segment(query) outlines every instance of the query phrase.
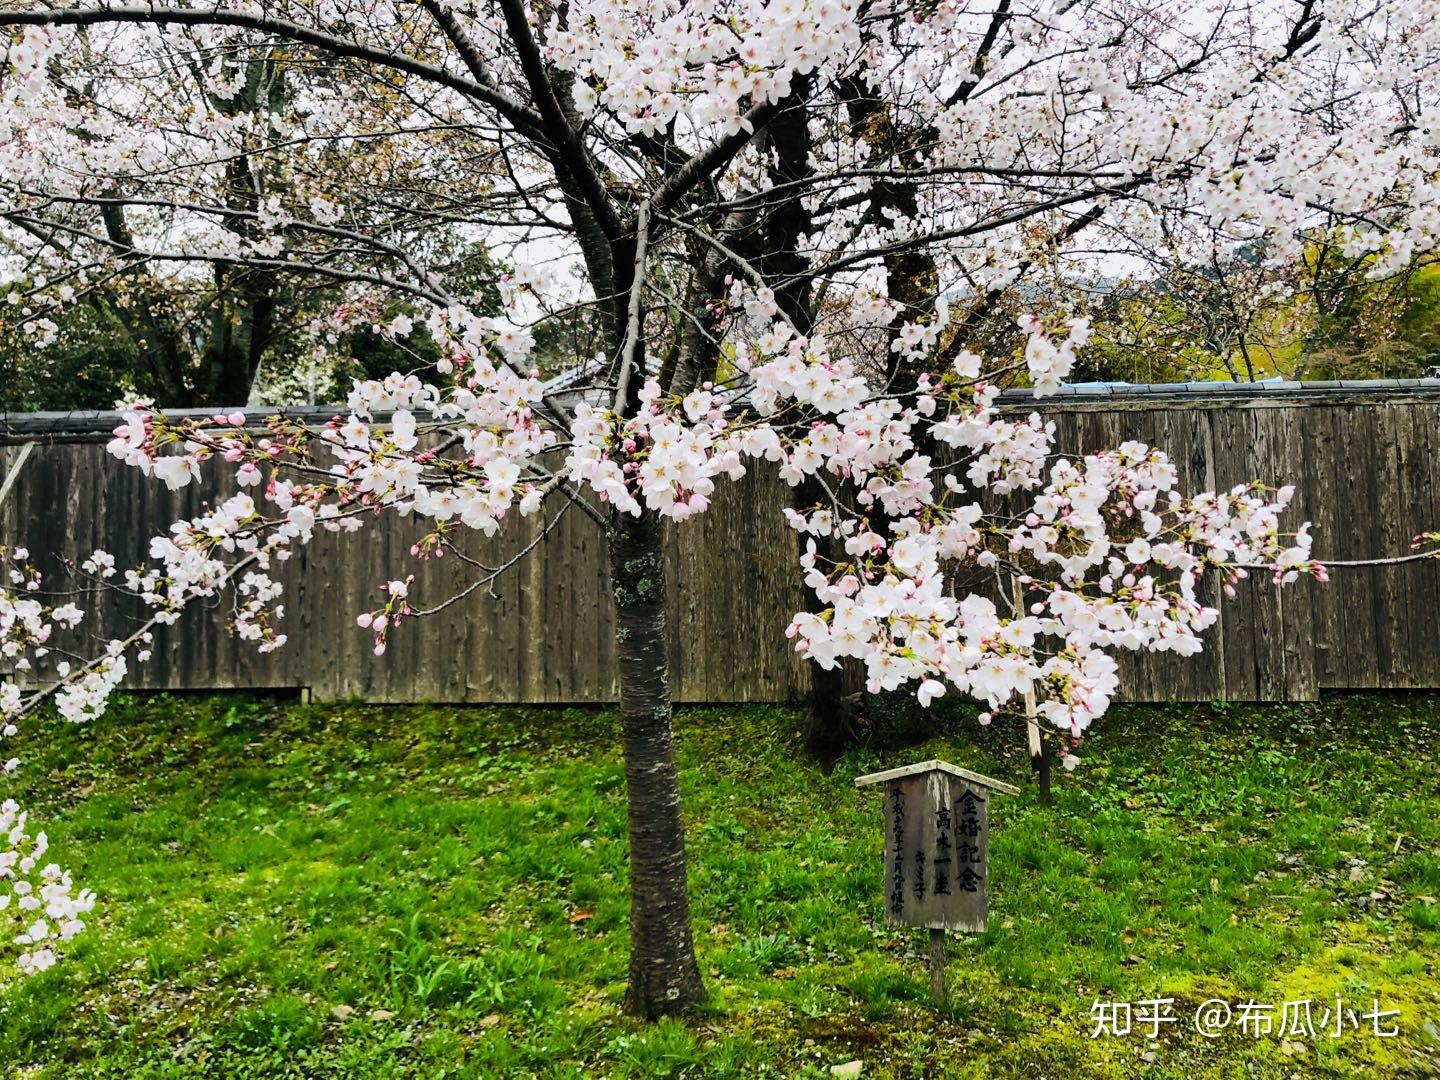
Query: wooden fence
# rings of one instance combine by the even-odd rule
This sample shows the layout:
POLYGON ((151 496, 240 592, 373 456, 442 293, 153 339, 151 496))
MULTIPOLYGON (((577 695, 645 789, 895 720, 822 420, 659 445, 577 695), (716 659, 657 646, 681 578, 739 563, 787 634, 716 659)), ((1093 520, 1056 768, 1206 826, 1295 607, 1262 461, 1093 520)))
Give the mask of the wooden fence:
MULTIPOLYGON (((454 559, 418 564, 408 556, 415 525, 387 514, 351 536, 318 535, 285 572, 287 647, 266 657, 226 635, 224 609, 193 612, 159 634, 152 661, 134 672, 133 686, 152 689, 303 688, 319 699, 358 697, 374 701, 601 702, 615 699, 613 617, 602 533, 589 518, 572 510, 526 560, 493 586, 395 634, 387 655, 377 659, 353 616, 376 605, 375 584, 413 568, 418 596, 439 600, 463 586, 468 571, 454 559)), ((1404 554, 1414 533, 1440 528, 1440 380, 1406 382, 1119 387, 1075 390, 1040 404, 1064 452, 1081 453, 1135 438, 1168 449, 1189 488, 1228 487, 1251 478, 1297 485, 1300 514, 1316 523, 1316 554, 1339 560, 1404 554)), ((1338 570, 1328 587, 1307 582, 1278 591, 1267 581, 1246 582, 1208 635, 1206 651, 1196 658, 1124 657, 1123 695, 1133 700, 1307 700, 1330 688, 1440 688, 1440 564, 1434 560, 1376 569, 1338 570)), ((757 471, 735 484, 722 483, 710 512, 669 532, 667 573, 673 585, 668 624, 677 698, 683 701, 777 701, 800 697, 806 678, 782 631, 801 603, 793 535, 779 512, 787 491, 775 477, 757 471)), ((0 542, 81 558, 100 546, 124 561, 138 559, 151 535, 215 497, 217 488, 201 484, 173 493, 105 454, 104 442, 116 418, 102 414, 0 415, 0 542)), ((492 563, 535 537, 533 519, 471 547, 476 558, 492 563)), ((1005 408, 1029 411, 1036 403, 1010 396, 1005 408)), ((100 621, 118 629, 121 613, 107 610, 100 621)))

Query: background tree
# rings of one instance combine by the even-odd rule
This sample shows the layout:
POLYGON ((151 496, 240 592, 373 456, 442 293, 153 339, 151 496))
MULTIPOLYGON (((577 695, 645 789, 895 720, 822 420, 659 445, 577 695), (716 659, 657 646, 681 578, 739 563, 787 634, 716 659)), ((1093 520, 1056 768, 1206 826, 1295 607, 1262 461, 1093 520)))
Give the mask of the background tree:
MULTIPOLYGON (((370 189, 406 182, 385 151, 373 158, 364 140, 337 141, 296 154, 284 118, 314 106, 294 100, 292 63, 281 50, 246 52, 205 46, 190 29, 154 42, 138 41, 118 59, 95 47, 89 30, 79 32, 74 63, 47 65, 55 91, 77 115, 114 116, 120 99, 129 114, 167 115, 166 136, 151 152, 177 153, 196 169, 162 174, 124 171, 107 177, 81 177, 81 187, 14 185, 0 236, 22 302, 0 311, 0 361, 14 376, 2 393, 6 408, 109 408, 119 396, 142 396, 173 407, 234 406, 257 400, 342 400, 352 379, 434 364, 433 348, 415 340, 399 347, 356 322, 355 313, 365 312, 381 323, 415 310, 406 295, 385 295, 362 275, 288 272, 283 266, 235 257, 191 258, 197 229, 219 253, 259 245, 281 205, 305 205, 313 217, 307 229, 337 243, 380 244, 415 253, 473 297, 476 310, 491 315, 499 311, 495 262, 455 222, 431 219, 413 226, 393 221, 385 237, 346 237, 328 197, 334 178, 373 168, 370 189), (337 329, 331 318, 343 306, 351 311, 347 326, 337 329)), ((48 147, 26 145, 32 168, 64 172, 76 166, 48 147)), ((322 73, 305 72, 305 93, 335 92, 322 73)))
POLYGON ((1079 304, 1094 318, 1095 342, 1076 377, 1137 382, 1201 381, 1219 378, 1234 381, 1418 377, 1435 354, 1435 311, 1427 302, 1426 284, 1436 271, 1427 255, 1377 275, 1375 254, 1347 228, 1319 226, 1304 231, 1301 245, 1284 258, 1273 258, 1264 243, 1236 245, 1213 233, 1183 258, 1178 248, 1153 257, 1142 270, 1090 282, 1061 280, 1048 289, 1060 304, 1079 304))

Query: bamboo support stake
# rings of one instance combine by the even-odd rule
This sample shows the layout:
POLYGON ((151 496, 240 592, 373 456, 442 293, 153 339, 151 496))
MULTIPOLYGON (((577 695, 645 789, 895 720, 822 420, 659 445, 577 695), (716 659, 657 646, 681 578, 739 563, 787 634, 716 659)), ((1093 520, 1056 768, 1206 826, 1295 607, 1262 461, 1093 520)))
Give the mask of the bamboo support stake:
POLYGON ((3 505, 15 485, 22 470, 34 450, 35 442, 24 442, 14 463, 7 472, 0 487, 0 505, 3 505))
MULTIPOLYGON (((1041 803, 1049 804, 1052 800, 1051 785, 1051 757, 1049 744, 1042 736, 1038 718, 1036 697, 1032 683, 1024 694, 1027 735, 1031 765, 1037 776, 1041 803)), ((1024 602, 1022 588, 1018 577, 1011 577, 1016 618, 1024 614, 1024 602)))

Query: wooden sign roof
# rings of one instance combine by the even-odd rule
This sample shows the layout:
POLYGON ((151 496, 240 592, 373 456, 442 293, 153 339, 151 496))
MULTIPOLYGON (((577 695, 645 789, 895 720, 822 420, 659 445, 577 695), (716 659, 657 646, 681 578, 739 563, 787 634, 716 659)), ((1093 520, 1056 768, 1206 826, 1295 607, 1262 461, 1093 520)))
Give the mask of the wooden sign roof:
POLYGON ((854 782, 857 787, 861 787, 935 771, 943 772, 1006 794, 1019 796, 1020 791, 1017 787, 937 759, 927 761, 857 777, 854 782))

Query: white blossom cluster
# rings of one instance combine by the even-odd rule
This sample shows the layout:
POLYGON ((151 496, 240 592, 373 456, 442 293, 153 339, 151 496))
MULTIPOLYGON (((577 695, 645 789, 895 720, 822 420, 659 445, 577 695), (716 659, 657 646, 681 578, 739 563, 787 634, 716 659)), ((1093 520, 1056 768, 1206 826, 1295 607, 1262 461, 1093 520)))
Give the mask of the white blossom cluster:
MULTIPOLYGON (((223 460, 246 489, 151 541, 151 564, 125 572, 125 588, 152 608, 156 622, 173 622, 188 601, 236 584, 235 631, 266 650, 282 645, 280 587, 265 571, 316 529, 357 529, 364 514, 386 510, 428 519, 432 530, 414 554, 443 556, 455 526, 493 534, 508 513, 534 514, 557 483, 570 481, 624 514, 649 510, 678 522, 706 511, 719 480, 743 477, 753 460, 768 461, 792 486, 819 477, 832 494, 829 504, 786 515, 809 539, 800 569, 826 610, 796 615, 789 631, 802 653, 827 667, 849 657, 863 662, 875 691, 912 684, 925 702, 952 688, 1000 708, 1033 691, 1042 714, 1076 739, 1106 709, 1117 685, 1113 649, 1195 652, 1217 612, 1196 598, 1200 578, 1213 573, 1227 586, 1261 568, 1283 583, 1324 569, 1311 559, 1308 526, 1284 533, 1280 519, 1293 494, 1250 485, 1188 497, 1176 490, 1177 472, 1164 453, 1136 442, 1076 460, 1055 454, 1052 427, 1036 417, 1002 418, 979 356, 962 351, 945 371, 924 375, 913 398, 886 396, 818 336, 805 339, 779 321, 735 350, 749 393, 737 397, 709 385, 669 398, 653 378, 644 382, 639 413, 625 420, 609 409, 581 401, 567 423, 569 449, 562 463, 544 463, 557 432, 538 418, 540 382, 488 358, 498 330, 474 327, 456 345, 456 382, 441 387, 408 375, 355 385, 349 413, 312 434, 300 423, 276 419, 262 438, 244 430, 240 413, 176 426, 148 407, 129 412, 110 447, 113 454, 175 486, 191 482, 209 460, 223 460), (1017 578, 1025 587, 1028 609, 1008 612, 986 598, 954 598, 946 581, 965 563, 1017 578), (833 538, 845 552, 838 560, 822 556, 820 542, 833 538), (986 494, 1010 500, 1004 513, 982 506, 986 494), (939 467, 936 454, 954 454, 964 470, 939 467), (442 437, 460 456, 439 456, 432 448, 442 437)), ((1072 320, 1053 328, 1027 317, 1023 364, 1038 393, 1070 368, 1087 335, 1084 323, 1072 320)), ((93 717, 125 670, 125 647, 115 642, 106 656, 66 684, 61 709, 78 719, 93 717)), ((413 577, 387 582, 385 606, 358 617, 382 654, 390 632, 418 612, 409 595, 413 577)), ((771 313, 772 300, 764 295, 747 299, 748 314, 771 313)), ((97 553, 85 565, 113 575, 113 563, 97 553)))
POLYGON ((82 917, 93 909, 96 897, 87 889, 75 890, 69 873, 55 863, 43 861, 49 847, 45 832, 30 835, 26 814, 10 799, 0 804, 0 928, 0 933, 21 949, 16 958, 17 967, 25 975, 45 970, 55 964, 60 948, 86 928, 82 917))
MULTIPOLYGON (((70 874, 57 863, 44 861, 50 846, 45 832, 30 833, 27 815, 12 798, 0 804, 0 939, 19 948, 13 959, 21 975, 43 971, 54 964, 62 946, 86 927, 81 918, 93 908, 95 898, 89 890, 75 890, 70 874)), ((74 604, 47 605, 36 597, 44 595, 41 573, 29 563, 29 551, 19 548, 0 551, 0 654, 10 675, 0 679, 0 740, 7 741, 17 734, 16 722, 32 705, 17 678, 25 678, 50 653, 53 636, 74 629, 84 613, 74 604)), ((60 712, 73 721, 88 719, 87 703, 107 696, 114 685, 102 688, 80 680, 59 693, 60 712)), ((20 766, 19 758, 9 757, 0 764, 0 774, 9 775, 20 766)), ((69 673, 69 663, 63 660, 57 665, 62 678, 69 673)))
MULTIPOLYGON (((776 323, 740 360, 755 382, 749 403, 760 417, 736 415, 707 388, 667 403, 655 383, 646 384, 641 414, 621 424, 606 410, 582 407, 568 467, 603 500, 630 514, 644 506, 679 521, 706 508, 717 476, 743 476, 746 457, 773 460, 791 485, 819 475, 855 490, 853 506, 839 498, 809 514, 786 511, 792 526, 812 537, 801 561, 807 581, 827 610, 797 615, 789 630, 802 654, 828 667, 849 656, 866 664, 871 690, 892 690, 911 682, 925 703, 952 687, 999 708, 1033 690, 1042 714, 1076 739, 1107 708, 1118 683, 1112 648, 1195 653, 1218 612, 1195 599, 1200 576, 1215 571, 1228 584, 1264 567, 1281 583, 1324 569, 1310 559, 1308 526, 1286 536, 1279 523, 1293 490, 1269 493, 1254 484, 1188 498, 1175 490, 1177 472, 1163 453, 1136 442, 1077 461, 1055 456, 1049 427, 1034 417, 1007 421, 993 411, 994 387, 975 381, 976 359, 966 355, 951 372, 930 377, 914 406, 876 393, 849 365, 776 323), (965 562, 992 569, 1006 564, 1032 597, 1028 611, 1005 613, 981 596, 958 601, 947 587, 947 569, 965 562), (937 465, 921 447, 927 439, 969 455, 968 488, 951 472, 936 484, 937 465), (977 496, 985 491, 1026 497, 1026 504, 1006 519, 985 512, 977 496), (819 555, 819 537, 836 537, 848 557, 828 566, 819 555), (804 424, 786 424, 786 413, 801 405, 807 410, 804 424)), ((1050 371, 1069 369, 1086 328, 1072 324, 1057 338, 1031 319, 1025 358, 1038 387, 1050 371)))

